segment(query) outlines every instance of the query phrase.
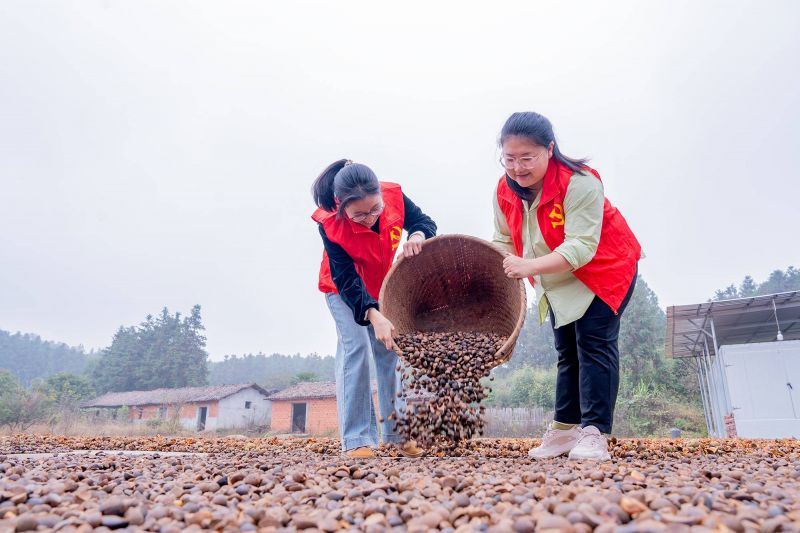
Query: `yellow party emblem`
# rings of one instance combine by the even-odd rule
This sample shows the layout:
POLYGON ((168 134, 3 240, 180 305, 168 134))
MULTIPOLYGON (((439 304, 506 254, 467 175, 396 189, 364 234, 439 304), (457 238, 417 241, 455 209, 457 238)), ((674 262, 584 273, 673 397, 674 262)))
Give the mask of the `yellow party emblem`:
POLYGON ((392 251, 396 250, 399 246, 402 234, 402 227, 398 226, 393 226, 389 231, 391 246, 392 251))
POLYGON ((564 225, 564 218, 563 205, 556 203, 551 211, 548 216, 551 220, 552 227, 554 228, 564 225))

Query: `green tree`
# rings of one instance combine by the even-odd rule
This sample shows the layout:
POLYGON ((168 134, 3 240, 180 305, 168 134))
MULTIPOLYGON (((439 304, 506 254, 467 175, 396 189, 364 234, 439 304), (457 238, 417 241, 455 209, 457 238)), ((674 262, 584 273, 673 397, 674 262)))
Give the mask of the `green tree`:
POLYGON ((498 377, 492 385, 493 392, 488 403, 498 407, 540 407, 550 410, 554 408, 555 400, 555 393, 556 371, 555 367, 547 369, 528 367, 521 367, 504 376, 498 377))
POLYGON ((636 384, 643 380, 657 379, 665 369, 664 354, 664 342, 666 319, 664 311, 660 308, 657 297, 640 275, 634 291, 621 320, 619 339, 620 363, 621 378, 636 384))
POLYGON ((81 402, 93 398, 95 395, 94 387, 91 381, 85 376, 79 376, 65 372, 60 372, 47 378, 45 382, 44 389, 49 397, 58 405, 64 407, 78 406, 81 402))
POLYGON ((24 431, 34 424, 46 419, 50 413, 51 400, 39 386, 29 390, 22 388, 15 376, 6 369, 0 369, 0 426, 7 426, 13 431, 24 431))
POLYGON ((0 330, 0 368, 6 368, 16 376, 23 387, 28 387, 37 379, 45 379, 52 374, 63 371, 78 374, 83 373, 93 353, 86 353, 82 347, 70 347, 63 343, 59 343, 43 340, 38 335, 18 333, 13 334, 7 331, 0 330))
POLYGON ((179 313, 171 315, 165 307, 157 318, 149 315, 139 326, 121 327, 114 336, 111 346, 102 351, 97 364, 93 366, 93 377, 96 388, 101 392, 110 391, 148 390, 159 388, 169 388, 206 385, 208 381, 207 353, 205 349, 206 340, 200 314, 200 305, 195 305, 189 316, 184 317, 179 313))
POLYGON ((334 381, 335 358, 328 356, 321 356, 315 353, 307 355, 294 354, 286 355, 274 353, 269 355, 259 353, 240 356, 232 355, 226 355, 222 361, 213 361, 209 363, 209 380, 212 385, 256 382, 267 390, 285 388, 291 385, 294 377, 299 374, 309 372, 317 375, 319 380, 334 381))
POLYGON ((756 295, 758 291, 758 285, 750 275, 746 275, 739 288, 738 292, 740 297, 748 297, 756 295))
POLYGON ((527 308, 526 319, 516 344, 512 358, 496 370, 497 376, 503 376, 512 373, 518 369, 526 367, 549 368, 556 366, 558 354, 554 346, 554 338, 552 328, 549 321, 540 325, 538 321, 538 310, 535 303, 527 308))
POLYGON ((732 284, 723 289, 716 290, 712 300, 716 301, 730 299, 772 294, 796 290, 800 290, 800 269, 790 266, 784 271, 779 269, 775 270, 769 275, 768 279, 761 283, 757 283, 750 275, 746 275, 738 288, 732 284))
POLYGON ((0 368, 0 395, 12 392, 20 387, 19 381, 13 373, 9 370, 5 368, 0 368))
POLYGON ((18 379, 8 369, 0 368, 0 425, 4 425, 11 415, 12 403, 14 399, 19 393, 21 389, 18 379))
POLYGON ((757 294, 760 295, 771 294, 795 290, 800 290, 800 271, 792 266, 789 266, 785 272, 781 270, 776 270, 771 273, 767 280, 759 284, 757 294))
POLYGON ((314 372, 304 371, 306 372, 299 372, 292 378, 291 382, 292 386, 301 382, 311 382, 320 381, 319 376, 314 372))
POLYGON ((731 284, 723 289, 716 290, 714 295, 713 300, 721 300, 734 299, 739 297, 739 292, 735 285, 731 284))

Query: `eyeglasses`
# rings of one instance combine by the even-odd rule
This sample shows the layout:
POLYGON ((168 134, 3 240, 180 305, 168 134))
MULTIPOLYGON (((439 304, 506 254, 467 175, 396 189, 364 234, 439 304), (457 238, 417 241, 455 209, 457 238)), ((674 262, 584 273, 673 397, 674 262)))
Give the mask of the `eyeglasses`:
POLYGON ((353 216, 349 217, 353 222, 359 223, 365 221, 369 217, 378 217, 383 211, 386 206, 382 203, 379 205, 374 207, 367 213, 357 213, 353 216))
POLYGON ((506 169, 515 169, 518 165, 521 169, 529 170, 535 167, 536 161, 546 152, 542 152, 536 156, 529 156, 517 158, 502 156, 499 159, 500 164, 506 169))

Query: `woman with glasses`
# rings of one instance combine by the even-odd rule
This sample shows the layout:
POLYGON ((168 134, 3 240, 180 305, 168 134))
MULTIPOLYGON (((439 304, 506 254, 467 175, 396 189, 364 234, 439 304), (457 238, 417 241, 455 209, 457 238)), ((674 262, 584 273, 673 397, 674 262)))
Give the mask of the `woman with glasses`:
POLYGON ((619 356, 617 344, 621 317, 634 289, 641 252, 640 245, 622 215, 605 197, 599 173, 587 166, 587 159, 574 159, 561 154, 550 121, 538 113, 522 112, 511 115, 501 130, 499 144, 502 151, 500 162, 506 171, 499 181, 494 198, 495 228, 494 242, 509 252, 503 263, 507 276, 519 279, 527 277, 536 290, 540 325, 549 316, 555 339, 558 363, 554 420, 546 431, 541 445, 529 451, 530 458, 540 459, 569 454, 569 459, 610 460, 606 437, 610 433, 619 382, 619 356))
POLYGON ((333 163, 322 172, 313 184, 313 197, 318 208, 311 217, 318 223, 324 249, 319 278, 319 288, 325 295, 326 301, 335 322, 338 336, 335 371, 337 405, 342 448, 346 455, 355 458, 372 458, 378 443, 378 433, 373 409, 369 370, 369 356, 374 357, 382 441, 397 444, 400 453, 408 457, 418 457, 424 454, 413 442, 402 442, 401 436, 395 432, 389 415, 405 407, 398 393, 402 385, 397 367, 399 359, 392 349, 394 326, 381 314, 377 300, 382 283, 393 261, 404 229, 409 236, 401 251, 406 258, 422 252, 422 242, 436 234, 436 224, 403 193, 399 185, 380 181, 369 167, 343 159, 333 163))

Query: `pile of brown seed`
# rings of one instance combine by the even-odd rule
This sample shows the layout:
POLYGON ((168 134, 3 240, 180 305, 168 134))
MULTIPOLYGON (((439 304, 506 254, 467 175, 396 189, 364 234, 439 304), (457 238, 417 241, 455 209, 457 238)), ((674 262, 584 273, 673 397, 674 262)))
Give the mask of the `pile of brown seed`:
MULTIPOLYGON (((4 455, 9 438, 0 436, 0 532, 55 531, 61 533, 150 531, 168 533, 214 531, 267 533, 361 531, 366 533, 438 531, 452 533, 524 533, 538 531, 573 533, 607 533, 664 532, 687 533, 800 531, 800 441, 696 440, 625 440, 611 450, 615 460, 601 463, 573 461, 562 458, 533 462, 525 456, 532 440, 474 440, 478 455, 467 457, 428 457, 416 460, 379 459, 367 461, 343 460, 338 449, 328 455, 311 451, 318 442, 298 439, 268 444, 271 439, 219 440, 229 451, 199 455, 170 456, 162 453, 135 455, 130 452, 66 453, 50 457, 4 455), (241 451, 247 445, 269 446, 253 452, 241 451), (488 458, 501 447, 511 455, 488 458)), ((38 451, 50 447, 59 436, 26 436, 24 441, 38 451)), ((66 440, 77 447, 102 443, 101 438, 66 440)), ((132 439, 106 439, 110 445, 132 444, 132 439)), ((151 438, 150 449, 163 445, 163 440, 151 438)))
POLYGON ((485 408, 479 404, 486 397, 489 390, 480 381, 487 378, 495 364, 497 352, 508 338, 499 335, 468 332, 445 332, 441 333, 415 333, 399 335, 396 341, 407 368, 405 373, 407 409, 399 413, 395 428, 408 440, 415 440, 421 447, 451 450, 464 441, 481 434, 484 424, 482 416, 485 408))

